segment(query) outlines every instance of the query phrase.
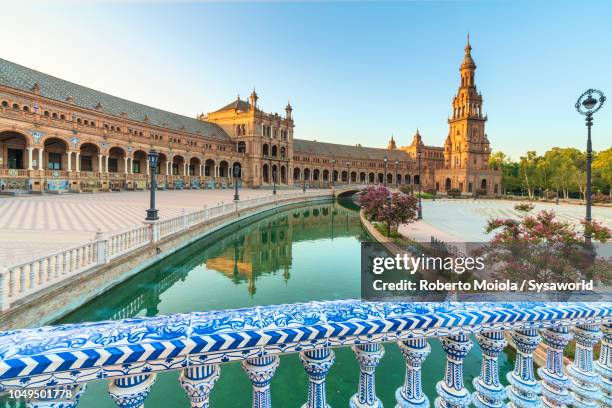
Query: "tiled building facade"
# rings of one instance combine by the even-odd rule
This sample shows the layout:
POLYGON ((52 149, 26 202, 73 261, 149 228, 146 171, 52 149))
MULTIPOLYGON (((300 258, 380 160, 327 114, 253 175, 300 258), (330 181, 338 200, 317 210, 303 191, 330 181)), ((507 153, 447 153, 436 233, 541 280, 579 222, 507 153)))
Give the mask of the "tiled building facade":
POLYGON ((452 104, 452 115, 449 119, 449 133, 444 147, 425 146, 418 130, 409 146, 398 147, 392 139, 387 149, 342 145, 294 138, 293 108, 288 104, 283 115, 261 111, 255 90, 246 100, 237 99, 219 110, 192 118, 157 109, 100 92, 0 59, 0 191, 96 191, 114 189, 146 189, 149 176, 147 152, 153 148, 161 154, 157 171, 158 183, 162 188, 227 188, 232 181, 234 167, 238 168, 242 184, 254 187, 269 185, 306 185, 310 187, 327 187, 334 183, 421 185, 426 190, 448 191, 457 188, 467 195, 481 190, 493 195, 501 191, 501 173, 488 165, 490 150, 484 126, 487 119, 482 112, 482 97, 476 89, 474 81, 475 66, 468 43, 460 70, 461 84, 452 104))

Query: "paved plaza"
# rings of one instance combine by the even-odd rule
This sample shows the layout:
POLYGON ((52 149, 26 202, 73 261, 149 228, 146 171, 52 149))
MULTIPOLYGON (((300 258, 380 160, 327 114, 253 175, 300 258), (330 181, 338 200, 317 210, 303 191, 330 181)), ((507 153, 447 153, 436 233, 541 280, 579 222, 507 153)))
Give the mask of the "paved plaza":
MULTIPOLYGON (((121 192, 86 194, 76 194, 11 197, 0 196, 0 263, 8 266, 34 259, 57 250, 84 243, 93 239, 97 231, 108 232, 119 231, 142 224, 149 204, 149 191, 141 192, 121 192)), ((179 216, 183 211, 190 212, 232 201, 234 190, 202 190, 158 191, 157 198, 160 220, 179 216)), ((240 198, 244 200, 273 194, 271 190, 240 189, 240 198)), ((278 194, 283 194, 297 190, 278 190, 278 194)))
MULTIPOLYGON (((521 214, 513 208, 517 203, 516 201, 496 200, 465 200, 442 199, 434 201, 423 200, 423 220, 400 227, 400 232, 418 241, 429 241, 432 236, 447 242, 482 242, 490 237, 485 234, 484 230, 487 220, 493 218, 518 218, 521 214)), ((535 207, 531 214, 535 214, 542 210, 554 211, 558 219, 573 224, 578 231, 582 229, 580 222, 585 216, 585 206, 573 204, 534 203, 535 207)), ((608 228, 612 228, 612 207, 594 206, 592 212, 593 219, 601 223, 608 228)))

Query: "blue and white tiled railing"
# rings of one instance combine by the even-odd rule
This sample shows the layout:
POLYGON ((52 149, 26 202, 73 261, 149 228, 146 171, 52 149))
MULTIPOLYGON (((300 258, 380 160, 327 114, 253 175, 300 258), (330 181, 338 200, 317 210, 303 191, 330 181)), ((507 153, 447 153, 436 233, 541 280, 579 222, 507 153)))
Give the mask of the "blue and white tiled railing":
POLYGON ((32 389, 57 390, 58 397, 32 399, 27 403, 32 407, 75 407, 88 382, 108 378, 110 394, 120 408, 142 407, 159 371, 179 371, 178 380, 190 398, 192 407, 208 407, 210 395, 225 363, 239 360, 253 386, 253 407, 271 407, 270 382, 279 364, 279 354, 297 353, 309 377, 308 390, 304 390, 305 408, 326 408, 326 375, 334 362, 334 347, 352 346, 360 366, 358 390, 348 403, 352 407, 382 407, 374 386, 375 369, 384 354, 383 343, 396 342, 406 362, 405 382, 399 385, 395 394, 398 407, 430 407, 430 401, 422 389, 421 368, 429 355, 431 338, 439 338, 447 357, 446 368, 437 385, 437 398, 432 402, 437 408, 502 407, 509 401, 509 407, 612 407, 612 303, 471 303, 368 303, 357 301, 331 301, 163 316, 29 329, 0 333, 0 391, 32 389), (474 393, 468 392, 463 379, 463 362, 472 347, 472 333, 482 350, 482 371, 473 382, 474 393), (515 345, 517 352, 514 370, 506 376, 510 386, 503 387, 500 382, 497 360, 508 339, 515 345), (546 346, 546 364, 535 373, 533 354, 542 341, 546 346), (563 350, 573 338, 576 343, 575 362, 564 368, 563 350), (594 361, 594 347, 602 338, 599 360, 594 361))

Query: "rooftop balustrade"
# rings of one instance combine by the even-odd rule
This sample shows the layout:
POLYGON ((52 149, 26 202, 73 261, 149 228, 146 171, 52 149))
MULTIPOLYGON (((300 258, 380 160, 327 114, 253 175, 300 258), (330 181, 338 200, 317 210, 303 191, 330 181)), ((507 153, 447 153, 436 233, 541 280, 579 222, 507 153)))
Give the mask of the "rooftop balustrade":
POLYGON ((226 363, 239 361, 252 384, 252 407, 272 407, 270 383, 279 364, 279 355, 297 353, 309 378, 307 390, 302 390, 306 408, 326 408, 326 375, 334 363, 334 347, 352 347, 360 367, 356 392, 347 403, 352 407, 382 407, 375 388, 375 369, 384 356, 384 343, 397 342, 406 364, 404 384, 397 384, 396 407, 429 407, 432 403, 423 392, 422 381, 437 381, 435 404, 436 408, 501 407, 509 400, 509 407, 609 407, 612 403, 612 303, 426 303, 330 301, 207 312, 37 328, 0 333, 0 391, 18 394, 24 390, 40 390, 26 395, 28 406, 52 406, 75 407, 88 382, 108 379, 108 390, 119 408, 141 407, 160 372, 177 371, 177 379, 191 401, 191 407, 208 407, 210 395, 226 363), (447 357, 446 368, 438 378, 421 378, 421 367, 426 363, 432 338, 438 338, 447 357), (463 362, 473 345, 472 334, 482 350, 482 371, 473 382, 474 393, 468 392, 463 379, 463 362), (497 361, 508 340, 517 348, 514 370, 507 375, 508 387, 501 386, 497 361), (546 365, 535 371, 533 353, 542 341, 546 346, 546 365), (576 342, 575 361, 564 368, 563 350, 573 337, 576 342), (599 361, 594 361, 594 348, 602 337, 599 361))

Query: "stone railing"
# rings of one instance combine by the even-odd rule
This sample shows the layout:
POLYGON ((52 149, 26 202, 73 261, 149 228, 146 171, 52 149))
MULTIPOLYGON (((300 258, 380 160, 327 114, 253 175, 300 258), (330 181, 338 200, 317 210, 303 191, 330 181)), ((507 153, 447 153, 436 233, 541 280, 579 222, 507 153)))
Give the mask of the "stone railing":
POLYGON ((206 222, 210 222, 241 211, 293 201, 302 198, 306 199, 330 197, 329 192, 319 192, 315 191, 303 193, 299 192, 262 197, 224 204, 161 221, 151 223, 107 236, 98 232, 93 242, 56 252, 46 256, 14 266, 0 268, 0 311, 6 311, 16 302, 65 280, 72 279, 77 275, 146 246, 206 222))
POLYGON ((190 399, 192 407, 208 407, 210 394, 224 364, 239 360, 252 385, 252 407, 272 407, 270 384, 282 354, 297 353, 309 378, 308 389, 302 390, 307 408, 326 408, 326 376, 334 362, 334 347, 352 347, 360 367, 358 388, 348 403, 350 407, 382 407, 375 389, 375 370, 384 355, 383 343, 395 342, 405 360, 405 381, 395 391, 396 407, 430 407, 430 400, 423 392, 421 370, 430 351, 429 338, 438 337, 446 356, 446 367, 437 379, 427 378, 428 383, 437 380, 435 406, 439 408, 502 407, 507 400, 510 407, 609 407, 612 402, 612 303, 470 303, 424 303, 332 301, 185 314, 37 328, 0 333, 0 391, 25 396, 29 406, 52 406, 75 407, 88 382, 104 378, 109 381, 109 393, 120 408, 142 407, 159 372, 179 371, 178 380, 190 399), (482 373, 473 380, 474 393, 470 393, 463 382, 463 362, 472 347, 472 333, 482 351, 482 373), (508 387, 500 384, 498 359, 509 337, 517 350, 514 368, 507 376, 508 387), (542 340, 547 347, 546 365, 535 372, 533 353, 542 340), (563 367, 563 350, 573 338, 576 343, 574 363, 563 367), (599 361, 594 361, 594 348, 602 337, 599 361))

